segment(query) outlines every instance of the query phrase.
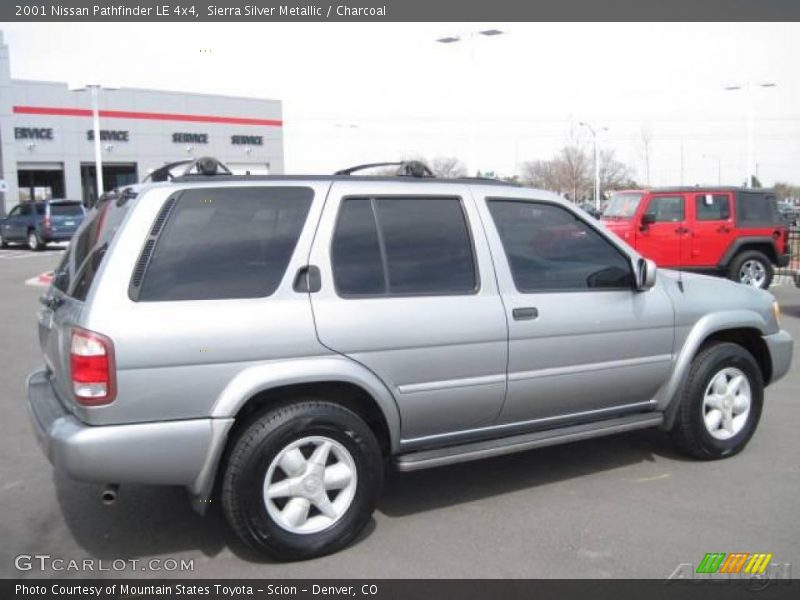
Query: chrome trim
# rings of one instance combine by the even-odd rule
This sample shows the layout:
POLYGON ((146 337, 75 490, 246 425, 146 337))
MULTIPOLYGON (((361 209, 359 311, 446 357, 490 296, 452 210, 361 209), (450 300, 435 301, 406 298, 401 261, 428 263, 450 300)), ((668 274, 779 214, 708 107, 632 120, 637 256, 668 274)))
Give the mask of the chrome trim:
POLYGON ((495 431, 500 431, 510 428, 525 427, 525 426, 596 415, 618 411, 652 408, 656 405, 656 400, 652 399, 647 401, 575 413, 571 413, 524 421, 520 421, 465 430, 436 434, 414 438, 401 439, 401 445, 415 443, 432 440, 444 439, 456 436, 464 436, 476 433, 481 433, 495 431))
POLYGON ((397 387, 398 392, 402 394, 408 394, 466 387, 505 383, 506 375, 503 374, 492 375, 428 382, 401 385, 397 387))
POLYGON ((520 381, 544 377, 558 376, 584 372, 628 367, 661 362, 669 362, 673 359, 671 354, 663 354, 645 357, 625 359, 595 363, 590 363, 520 372, 513 373, 509 373, 509 381, 520 381))

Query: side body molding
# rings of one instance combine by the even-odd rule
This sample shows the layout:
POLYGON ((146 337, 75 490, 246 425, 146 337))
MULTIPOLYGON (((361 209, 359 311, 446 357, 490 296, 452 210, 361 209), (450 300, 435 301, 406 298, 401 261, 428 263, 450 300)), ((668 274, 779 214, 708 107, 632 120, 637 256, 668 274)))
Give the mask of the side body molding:
POLYGON ((392 451, 399 449, 400 429, 400 415, 396 401, 384 383, 371 371, 356 361, 340 355, 329 355, 276 361, 255 364, 244 369, 232 379, 219 396, 212 409, 211 418, 233 418, 245 403, 256 394, 263 391, 289 385, 331 381, 349 383, 360 387, 375 400, 387 423, 392 451))
MULTIPOLYGON (((657 410, 666 410, 666 417, 663 427, 668 428, 672 426, 679 401, 679 396, 682 386, 688 375, 692 359, 705 340, 715 333, 726 330, 749 328, 757 330, 763 335, 768 334, 768 325, 762 316, 755 311, 745 310, 727 310, 705 315, 695 322, 686 336, 679 351, 675 355, 671 376, 659 390, 656 394, 657 410)), ((680 324, 676 328, 676 344, 680 342, 679 334, 680 324)))

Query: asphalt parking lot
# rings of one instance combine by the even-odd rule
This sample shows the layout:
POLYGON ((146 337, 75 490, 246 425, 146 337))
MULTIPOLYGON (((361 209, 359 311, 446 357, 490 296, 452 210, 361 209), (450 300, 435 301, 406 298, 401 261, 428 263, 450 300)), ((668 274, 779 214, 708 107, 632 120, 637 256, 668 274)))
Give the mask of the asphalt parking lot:
MULTIPOLYGON (((56 265, 60 251, 39 255, 22 250, 0 250, 0 458, 2 466, 0 481, 0 577, 111 576, 123 573, 17 571, 13 559, 19 554, 44 554, 68 560, 103 559, 107 565, 116 559, 193 559, 193 572, 128 571, 123 574, 138 576, 335 578, 472 577, 635 577, 664 578, 681 563, 698 563, 706 552, 770 552, 778 564, 793 563, 795 578, 800 572, 800 522, 797 511, 800 495, 800 385, 796 351, 791 374, 767 390, 766 405, 759 429, 747 450, 732 459, 711 463, 695 462, 675 453, 665 435, 655 431, 644 431, 478 462, 402 475, 391 474, 374 519, 357 543, 336 555, 299 563, 275 564, 253 555, 230 534, 218 508, 202 519, 192 511, 181 488, 122 487, 116 504, 108 508, 100 503, 101 486, 73 482, 54 474, 31 434, 25 409, 24 382, 27 374, 40 366, 35 324, 36 299, 42 291, 23 282, 56 265)), ((782 304, 784 327, 800 340, 800 289, 785 283, 772 289, 782 304)))

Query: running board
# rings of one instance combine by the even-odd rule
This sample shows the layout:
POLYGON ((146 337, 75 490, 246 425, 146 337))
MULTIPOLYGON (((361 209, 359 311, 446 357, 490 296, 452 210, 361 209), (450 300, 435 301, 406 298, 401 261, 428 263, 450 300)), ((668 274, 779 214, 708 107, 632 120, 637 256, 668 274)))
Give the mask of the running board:
POLYGON ((481 459, 542 447, 577 441, 661 425, 664 417, 662 412, 631 415, 600 421, 529 433, 485 441, 466 443, 455 446, 412 452, 395 457, 395 464, 398 471, 407 472, 481 459))

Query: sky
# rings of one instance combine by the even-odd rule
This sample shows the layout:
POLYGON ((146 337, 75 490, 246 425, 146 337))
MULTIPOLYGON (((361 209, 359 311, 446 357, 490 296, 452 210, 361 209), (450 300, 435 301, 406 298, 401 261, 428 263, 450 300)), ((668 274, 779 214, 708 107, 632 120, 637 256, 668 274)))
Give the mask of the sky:
POLYGON ((638 182, 654 185, 741 184, 746 176, 746 145, 750 95, 747 90, 725 91, 724 86, 753 84, 752 102, 755 119, 755 158, 760 179, 768 186, 778 181, 800 182, 800 24, 572 23, 383 23, 107 24, 0 24, 10 49, 12 77, 77 83, 100 82, 110 85, 282 99, 287 173, 327 173, 354 164, 412 157, 457 156, 471 167, 510 176, 524 161, 547 159, 572 140, 591 150, 592 138, 582 121, 594 125, 601 148, 613 148, 618 159, 630 165, 638 182), (649 138, 649 182, 643 150, 645 137, 649 138), (504 34, 489 37, 475 33, 494 27, 504 34), (461 37, 458 43, 442 44, 435 40, 445 36, 461 37))

